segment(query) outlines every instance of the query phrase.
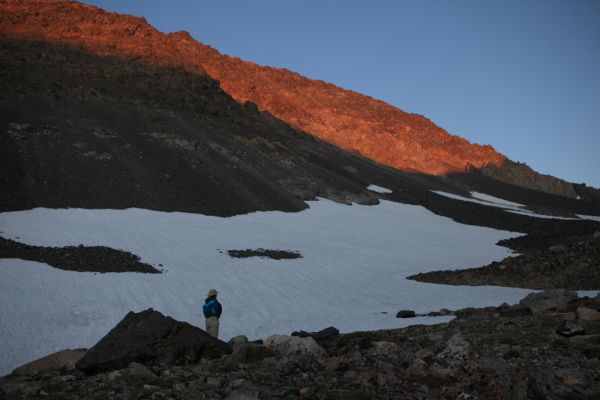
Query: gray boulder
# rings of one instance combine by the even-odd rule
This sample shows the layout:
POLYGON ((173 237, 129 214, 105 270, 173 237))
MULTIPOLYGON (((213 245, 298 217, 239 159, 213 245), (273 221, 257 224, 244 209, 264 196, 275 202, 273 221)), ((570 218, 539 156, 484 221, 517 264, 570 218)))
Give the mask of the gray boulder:
POLYGON ((153 309, 149 309, 139 313, 130 312, 77 363, 76 367, 87 374, 92 374, 126 368, 132 361, 148 365, 157 363, 168 365, 178 365, 197 362, 202 358, 216 358, 229 351, 229 347, 223 342, 210 336, 204 331, 187 323, 174 320, 153 309))
POLYGON ((578 296, 576 292, 563 289, 553 289, 537 293, 531 293, 519 302, 520 305, 527 307, 535 314, 551 311, 567 311, 570 302, 578 299, 578 296))
POLYGON ((230 363, 240 363, 246 361, 248 354, 249 347, 250 345, 246 336, 241 335, 235 337, 231 339, 228 343, 232 351, 230 359, 230 363))
POLYGON ((298 336, 276 335, 273 335, 265 339, 264 346, 270 350, 283 356, 291 358, 300 357, 322 358, 327 356, 327 354, 323 348, 311 337, 307 337, 303 338, 298 336))
POLYGON ((577 312, 577 316, 580 320, 585 321, 600 321, 600 312, 596 310, 586 307, 578 307, 576 311, 577 312))

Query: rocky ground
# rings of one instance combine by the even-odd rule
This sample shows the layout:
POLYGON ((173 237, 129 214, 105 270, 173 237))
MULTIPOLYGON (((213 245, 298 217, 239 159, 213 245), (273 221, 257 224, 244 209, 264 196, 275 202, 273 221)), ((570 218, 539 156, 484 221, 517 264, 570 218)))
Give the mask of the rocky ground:
MULTIPOLYGON (((66 399, 374 399, 598 399, 600 392, 600 298, 578 298, 574 292, 556 290, 529 295, 518 305, 456 311, 457 318, 449 323, 430 326, 415 325, 404 329, 337 335, 331 328, 328 334, 304 337, 275 335, 261 342, 249 342, 243 337, 234 338, 229 344, 230 351, 220 357, 168 366, 148 359, 145 363, 129 362, 116 369, 88 375, 70 366, 40 370, 30 366, 0 380, 0 392, 3 399, 31 398, 66 399)), ((149 316, 157 312, 146 311, 149 316)))
POLYGON ((546 240, 537 241, 527 237, 505 241, 502 244, 520 249, 525 254, 506 258, 483 267, 460 270, 435 271, 413 275, 407 278, 416 281, 457 285, 487 285, 541 289, 564 288, 575 290, 600 290, 600 232, 597 233, 563 237, 558 243, 555 239, 550 241, 546 240))
POLYGON ((57 247, 31 246, 8 239, 0 237, 0 258, 15 258, 45 263, 58 269, 83 272, 128 272, 161 273, 158 269, 148 264, 140 262, 140 257, 122 250, 118 250, 103 246, 75 246, 57 247))

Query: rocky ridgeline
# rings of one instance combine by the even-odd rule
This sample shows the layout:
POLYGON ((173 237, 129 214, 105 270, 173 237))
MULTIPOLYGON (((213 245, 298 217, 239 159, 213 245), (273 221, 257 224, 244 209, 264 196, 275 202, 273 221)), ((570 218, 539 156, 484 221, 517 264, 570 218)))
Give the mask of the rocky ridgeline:
POLYGON ((0 3, 0 36, 15 38, 27 38, 74 46, 96 54, 139 59, 149 64, 182 68, 194 74, 207 74, 220 82, 220 87, 242 105, 250 103, 249 107, 268 112, 293 127, 348 151, 361 154, 382 164, 406 171, 439 175, 480 169, 484 174, 508 183, 569 197, 599 200, 599 190, 537 173, 527 166, 509 160, 490 146, 481 146, 449 133, 422 115, 405 112, 384 102, 322 81, 309 79, 289 70, 262 66, 220 53, 216 50, 195 40, 186 32, 163 34, 148 24, 146 19, 112 13, 87 5, 61 0, 28 1, 5 0, 0 3))
POLYGON ((380 163, 404 170, 438 174, 454 171, 463 171, 467 164, 480 167, 490 163, 499 164, 507 158, 490 147, 473 144, 462 138, 450 134, 421 115, 407 113, 384 102, 322 81, 309 79, 289 70, 261 66, 222 54, 210 47, 196 41, 186 32, 163 34, 148 24, 146 19, 106 12, 94 7, 73 2, 57 1, 32 1, 6 0, 0 3, 0 36, 33 38, 80 47, 98 54, 129 58, 136 57, 153 64, 181 67, 192 73, 206 73, 220 82, 221 87, 241 104, 252 102, 262 111, 267 111, 294 127, 349 151, 358 152, 380 163))
POLYGON ((333 327, 317 333, 297 332, 295 336, 275 335, 261 341, 250 342, 241 335, 226 344, 187 324, 175 321, 152 310, 129 314, 91 350, 67 350, 27 364, 0 380, 0 396, 7 399, 28 397, 74 399, 390 399, 591 399, 600 397, 600 296, 579 298, 576 293, 563 290, 553 290, 529 295, 518 304, 455 311, 457 318, 449 323, 427 326, 417 325, 402 329, 340 334, 333 327))
POLYGON ((493 262, 485 267, 460 270, 435 271, 413 275, 407 278, 423 282, 438 283, 456 285, 489 285, 538 289, 566 288, 573 290, 597 290, 600 286, 600 230, 592 234, 582 235, 574 242, 549 246, 548 248, 526 250, 525 254, 514 257, 508 257, 498 262, 493 262))

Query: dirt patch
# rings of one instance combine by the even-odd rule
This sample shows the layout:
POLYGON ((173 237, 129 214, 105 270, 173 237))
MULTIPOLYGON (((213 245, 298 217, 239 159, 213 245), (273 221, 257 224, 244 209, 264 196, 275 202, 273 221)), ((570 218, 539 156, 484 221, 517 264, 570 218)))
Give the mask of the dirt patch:
POLYGON ((253 257, 270 258, 276 260, 289 259, 293 259, 302 258, 302 256, 299 252, 286 250, 267 249, 259 248, 257 249, 233 250, 227 250, 228 255, 233 258, 246 258, 253 257))
POLYGON ((150 265, 140 262, 140 257, 128 252, 101 246, 94 246, 90 247, 82 246, 53 247, 35 246, 26 245, 12 240, 0 237, 0 258, 16 258, 45 263, 58 269, 82 272, 98 272, 103 273, 114 272, 162 273, 150 265))

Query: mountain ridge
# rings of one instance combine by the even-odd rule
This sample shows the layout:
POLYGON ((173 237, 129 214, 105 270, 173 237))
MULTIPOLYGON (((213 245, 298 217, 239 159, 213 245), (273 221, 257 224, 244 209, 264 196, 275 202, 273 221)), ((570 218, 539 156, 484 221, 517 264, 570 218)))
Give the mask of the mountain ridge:
POLYGON ((480 171, 485 175, 504 182, 573 198, 600 199, 600 193, 594 189, 535 172, 525 164, 513 162, 489 145, 472 144, 465 139, 449 133, 424 116, 405 112, 383 101, 319 80, 310 79, 288 69, 268 67, 219 53, 216 49, 195 40, 186 32, 162 33, 150 25, 144 18, 108 12, 87 4, 64 0, 5 0, 0 3, 0 36, 43 40, 83 48, 96 54, 132 58, 161 66, 180 67, 191 73, 206 74, 219 81, 222 89, 242 105, 250 101, 261 111, 267 111, 293 127, 350 152, 355 152, 384 165, 404 171, 438 175, 460 172, 480 171))
POLYGON ((219 80, 223 89, 241 104, 251 100, 262 111, 268 111, 278 118, 287 122, 293 127, 309 133, 346 150, 357 152, 382 164, 410 172, 421 172, 439 175, 461 171, 468 165, 482 167, 488 163, 500 163, 506 159, 490 146, 471 145, 465 139, 449 134, 422 115, 407 113, 384 102, 343 89, 324 81, 308 79, 293 71, 263 66, 231 56, 222 55, 216 50, 193 39, 187 32, 161 33, 150 25, 142 18, 107 12, 85 4, 63 1, 23 2, 16 0, 3 3, 4 14, 1 34, 49 40, 62 43, 83 45, 86 49, 105 55, 140 56, 153 63, 182 67, 191 72, 206 72, 215 79, 219 80), (330 110, 331 106, 336 106, 337 97, 348 97, 357 106, 350 112, 354 113, 371 108, 373 116, 366 119, 338 112, 349 107, 336 107, 337 113, 330 110), (313 97, 320 92, 320 96, 311 104, 293 105, 302 99, 313 97), (400 131, 410 135, 409 141, 398 136, 400 131), (324 109, 316 109, 315 102, 326 104, 324 109), (434 136, 439 143, 423 141, 434 136))

